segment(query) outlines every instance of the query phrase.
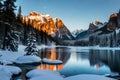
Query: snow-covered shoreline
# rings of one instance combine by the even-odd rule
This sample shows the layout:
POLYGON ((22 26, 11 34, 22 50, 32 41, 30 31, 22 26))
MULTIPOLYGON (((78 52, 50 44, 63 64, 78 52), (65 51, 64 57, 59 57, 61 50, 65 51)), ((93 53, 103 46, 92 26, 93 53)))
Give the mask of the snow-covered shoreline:
MULTIPOLYGON (((104 76, 96 75, 90 75, 86 74, 82 75, 82 74, 80 75, 72 76, 65 78, 59 75, 59 76, 54 75, 54 73, 51 75, 49 75, 49 71, 45 71, 44 76, 41 75, 40 75, 36 77, 30 77, 29 75, 30 79, 30 80, 34 80, 42 78, 42 79, 47 80, 48 78, 49 77, 50 79, 52 76, 52 79, 59 80, 80 80, 78 79, 84 80, 88 80, 89 77, 89 80, 99 80, 98 78, 102 78, 100 80, 102 79, 103 80, 113 80, 115 79, 108 78, 104 76), (49 76, 48 77, 46 77, 45 76, 49 76)), ((4 64, 4 66, 7 64, 13 64, 13 61, 14 63, 16 59, 25 55, 25 51, 24 50, 26 46, 19 45, 18 52, 3 51, 1 49, 0 53, 1 57, 0 58, 0 62, 1 60, 4 64)), ((37 46, 38 49, 47 48, 61 47, 70 48, 70 51, 88 51, 92 49, 95 50, 120 50, 120 48, 116 48, 115 46, 115 48, 103 47, 95 46, 87 47, 73 46, 47 46, 43 45, 41 46, 37 46)), ((5 80, 9 80, 13 74, 10 72, 12 70, 13 72, 13 69, 7 70, 9 69, 4 69, 3 71, 1 65, 0 67, 0 76, 4 75, 7 79, 5 80)), ((18 70, 19 72, 21 71, 19 70, 18 70)), ((40 61, 39 59, 38 61, 40 61)), ((18 73, 17 71, 16 73, 18 73)), ((31 76, 33 76, 32 74, 31 76)), ((14 66, 13 67, 14 69, 14 66)))
POLYGON ((63 47, 74 49, 74 48, 85 49, 89 49, 102 50, 120 50, 120 47, 106 47, 94 46, 67 46, 55 45, 49 46, 44 45, 40 46, 37 46, 38 49, 47 48, 62 47, 65 48, 63 47))
POLYGON ((49 80, 47 79, 56 80, 116 80, 111 78, 110 78, 100 75, 85 74, 82 74, 68 77, 65 78, 61 75, 60 75, 58 71, 44 70, 38 70, 37 69, 29 71, 26 75, 30 80, 49 80))

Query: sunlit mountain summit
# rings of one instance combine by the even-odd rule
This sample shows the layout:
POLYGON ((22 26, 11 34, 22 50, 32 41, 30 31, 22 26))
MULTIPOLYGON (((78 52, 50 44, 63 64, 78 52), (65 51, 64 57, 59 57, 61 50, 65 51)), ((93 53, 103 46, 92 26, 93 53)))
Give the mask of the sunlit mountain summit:
POLYGON ((40 14, 36 12, 31 12, 30 14, 24 17, 23 18, 22 22, 24 23, 33 25, 34 28, 38 30, 41 30, 49 35, 51 35, 53 37, 61 39, 73 39, 73 37, 70 32, 64 24, 62 20, 58 18, 52 18, 50 15, 46 14, 40 14))

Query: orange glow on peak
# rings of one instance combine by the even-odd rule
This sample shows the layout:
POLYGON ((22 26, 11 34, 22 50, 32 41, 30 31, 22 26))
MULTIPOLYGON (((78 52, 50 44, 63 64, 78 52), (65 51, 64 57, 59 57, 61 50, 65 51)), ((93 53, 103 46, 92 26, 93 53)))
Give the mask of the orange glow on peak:
POLYGON ((32 12, 27 16, 23 17, 22 21, 23 23, 32 25, 34 28, 40 31, 41 31, 41 30, 49 35, 51 35, 57 32, 60 27, 64 27, 64 24, 61 19, 58 18, 54 19, 50 16, 49 15, 41 14, 40 14, 36 12, 32 12))
POLYGON ((113 13, 115 14, 110 15, 110 18, 114 18, 117 17, 117 14, 113 13))
POLYGON ((95 24, 98 25, 99 23, 98 19, 97 21, 96 19, 95 24))

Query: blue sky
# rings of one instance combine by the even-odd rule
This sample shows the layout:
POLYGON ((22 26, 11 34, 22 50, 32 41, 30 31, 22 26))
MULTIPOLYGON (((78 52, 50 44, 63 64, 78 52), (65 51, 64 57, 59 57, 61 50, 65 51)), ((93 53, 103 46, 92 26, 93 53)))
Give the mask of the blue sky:
POLYGON ((39 13, 48 14, 52 16, 54 19, 54 17, 58 17, 63 20, 64 23, 70 31, 72 31, 76 29, 88 29, 89 23, 91 22, 95 22, 93 21, 98 20, 102 22, 108 21, 109 17, 110 14, 118 12, 120 8, 120 0, 17 0, 16 5, 19 6, 21 5, 22 7, 22 14, 25 16, 29 14, 30 12, 35 11, 39 13))

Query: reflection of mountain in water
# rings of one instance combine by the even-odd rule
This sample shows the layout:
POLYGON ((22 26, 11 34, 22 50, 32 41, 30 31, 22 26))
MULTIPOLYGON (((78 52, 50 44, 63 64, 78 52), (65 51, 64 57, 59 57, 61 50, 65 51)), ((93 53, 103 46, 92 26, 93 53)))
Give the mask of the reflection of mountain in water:
POLYGON ((103 63, 109 66, 111 70, 111 71, 120 73, 120 51, 116 50, 115 51, 109 50, 90 50, 89 57, 90 61, 90 65, 94 65, 103 63))
POLYGON ((55 48, 49 48, 41 49, 39 52, 39 56, 42 58, 49 58, 50 60, 51 55, 55 55, 51 57, 55 57, 55 58, 63 61, 64 64, 68 59, 70 57, 70 53, 68 49, 70 48, 64 48, 66 47, 62 48, 57 47, 55 48))
MULTIPOLYGON (((57 65, 57 68, 56 68, 56 65, 50 65, 50 64, 48 65, 48 64, 43 64, 39 66, 40 67, 39 69, 50 69, 50 70, 59 70, 62 69, 64 65, 70 56, 70 53, 68 52, 69 51, 68 48, 59 48, 59 47, 56 47, 56 48, 45 48, 45 49, 42 49, 39 51, 39 55, 43 59, 43 58, 47 58, 52 60, 60 60, 63 61, 63 64, 60 65, 57 65), (46 67, 47 66, 47 67, 46 67)), ((38 68, 37 69, 38 69, 38 68)))

